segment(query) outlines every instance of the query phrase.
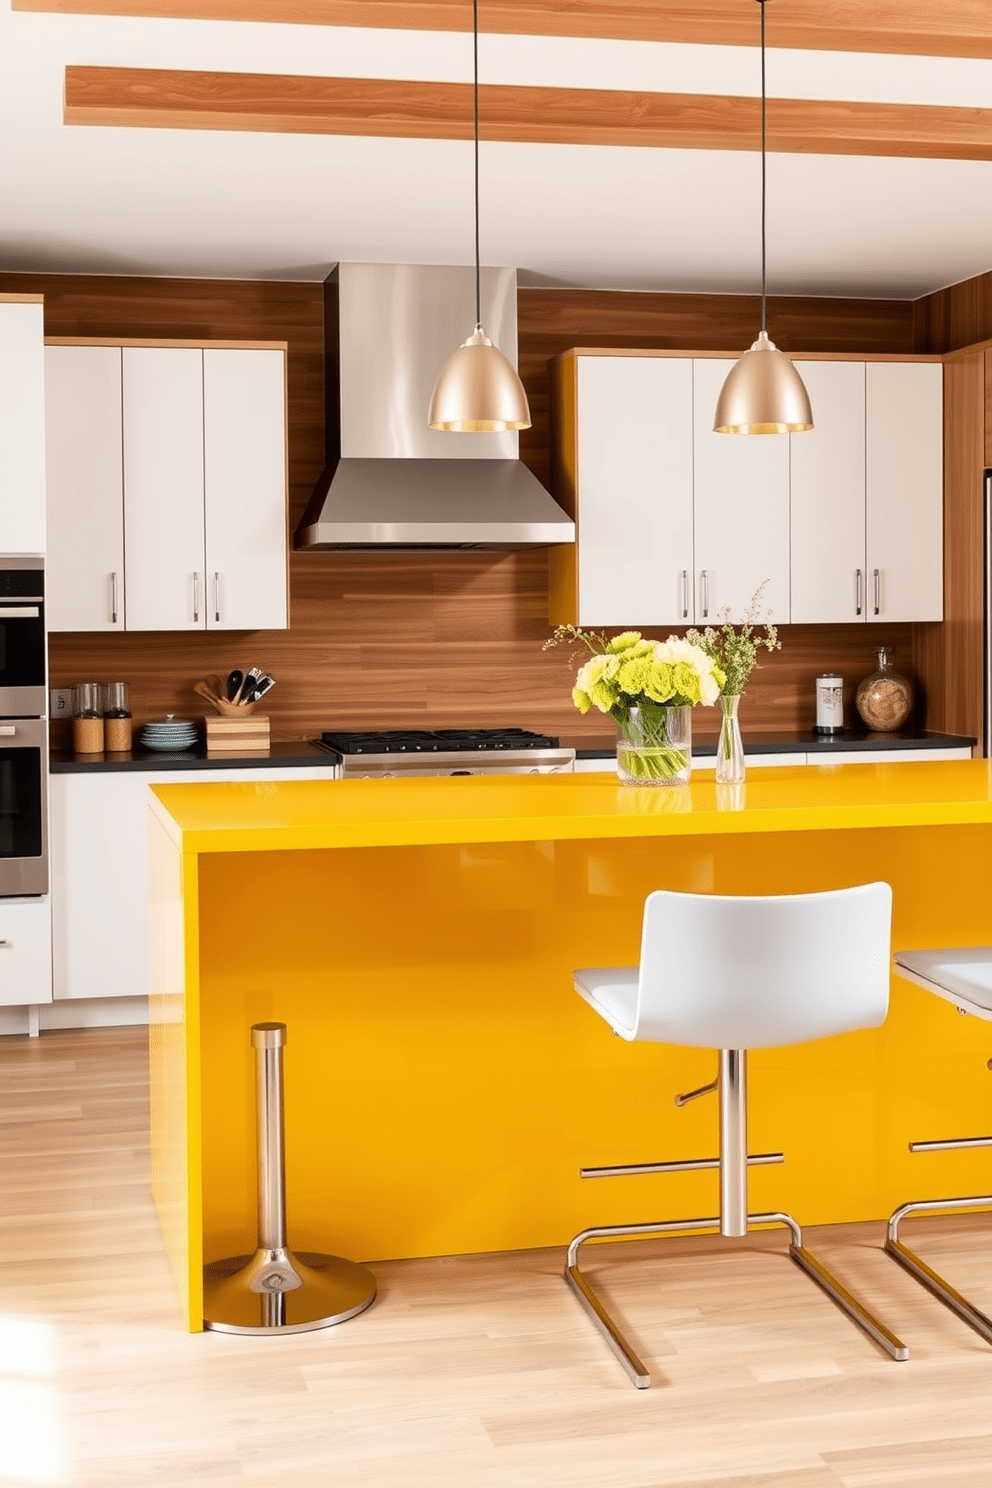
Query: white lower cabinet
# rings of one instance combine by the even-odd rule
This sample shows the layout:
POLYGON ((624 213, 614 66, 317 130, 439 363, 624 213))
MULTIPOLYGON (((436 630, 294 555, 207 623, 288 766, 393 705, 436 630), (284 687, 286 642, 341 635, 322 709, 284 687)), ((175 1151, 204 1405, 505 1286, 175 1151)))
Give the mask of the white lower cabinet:
POLYGON ((244 783, 333 778, 327 767, 302 767, 273 770, 243 769, 201 771, 74 773, 50 776, 51 895, 52 907, 52 970, 48 996, 57 999, 98 999, 147 996, 149 983, 148 942, 147 814, 149 785, 237 782, 244 783))
POLYGON ((53 994, 51 935, 51 902, 48 896, 0 899, 0 1006, 34 1005, 51 1002, 53 994))

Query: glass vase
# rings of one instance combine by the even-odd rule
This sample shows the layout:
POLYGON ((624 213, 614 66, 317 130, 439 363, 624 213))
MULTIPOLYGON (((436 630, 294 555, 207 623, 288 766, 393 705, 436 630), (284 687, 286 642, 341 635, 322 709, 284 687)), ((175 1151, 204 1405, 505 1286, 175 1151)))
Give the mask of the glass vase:
POLYGON ((691 773, 691 707, 674 707, 646 702, 630 708, 627 720, 618 723, 617 769, 620 780, 627 784, 655 786, 667 786, 687 783, 691 773))
POLYGON ((738 695, 721 695, 722 718, 716 757, 716 783, 734 784, 741 782, 745 779, 745 760, 738 716, 739 699, 738 695))
POLYGON ((894 670, 895 648, 882 646, 875 649, 877 669, 859 684, 856 695, 856 709, 866 727, 871 731, 886 732, 898 729, 907 721, 912 710, 914 695, 913 683, 894 670))

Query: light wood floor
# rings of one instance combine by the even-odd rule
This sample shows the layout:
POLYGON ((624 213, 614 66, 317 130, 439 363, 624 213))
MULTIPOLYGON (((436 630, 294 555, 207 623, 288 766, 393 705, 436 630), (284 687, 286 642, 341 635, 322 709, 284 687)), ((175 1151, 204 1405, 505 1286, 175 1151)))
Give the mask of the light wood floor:
MULTIPOLYGON (((747 1253, 714 1239, 639 1245, 619 1267, 614 1246, 592 1258, 653 1375, 653 1389, 635 1392, 561 1281, 562 1254, 556 1250, 375 1265, 381 1296, 368 1313, 338 1328, 299 1336, 252 1339, 183 1332, 148 1190, 145 1032, 139 1028, 66 1032, 0 1039, 0 1449, 0 1479, 6 1488, 210 1485, 214 1488, 592 1488, 840 1488, 904 1484, 924 1488, 992 1488, 992 1351, 879 1252, 880 1225, 810 1230, 809 1241, 910 1345, 911 1361, 898 1364, 881 1355, 781 1253, 782 1240, 766 1234, 748 1240, 747 1253)), ((986 1311, 992 1308, 988 1218, 916 1223, 919 1247, 986 1311)))

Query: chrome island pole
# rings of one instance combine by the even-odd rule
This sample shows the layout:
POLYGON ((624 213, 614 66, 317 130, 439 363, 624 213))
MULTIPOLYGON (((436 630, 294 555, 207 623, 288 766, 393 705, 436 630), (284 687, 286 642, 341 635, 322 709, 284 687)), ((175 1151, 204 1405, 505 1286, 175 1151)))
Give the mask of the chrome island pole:
POLYGON ((287 1244, 282 1050, 287 1040, 285 1023, 258 1023, 251 1027, 251 1043, 256 1052, 256 1095, 258 1174, 258 1244, 254 1253, 216 1261, 204 1267, 204 1325, 206 1329, 242 1334, 303 1332, 340 1323, 369 1307, 376 1294, 375 1278, 365 1266, 334 1256, 310 1252, 292 1253, 287 1244))

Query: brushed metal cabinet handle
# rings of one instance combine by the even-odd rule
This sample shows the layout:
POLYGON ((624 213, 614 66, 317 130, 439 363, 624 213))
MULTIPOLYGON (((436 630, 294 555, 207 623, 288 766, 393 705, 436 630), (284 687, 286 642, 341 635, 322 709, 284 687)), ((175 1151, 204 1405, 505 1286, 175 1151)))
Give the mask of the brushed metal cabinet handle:
POLYGON ((111 576, 111 608, 112 612, 111 616, 112 624, 116 625, 118 622, 118 575, 115 571, 111 576))
POLYGON ((219 597, 220 593, 219 584, 220 577, 219 572, 215 571, 214 576, 214 603, 215 623, 219 624, 221 619, 219 597))
POLYGON ((863 612, 864 599, 863 584, 863 572, 859 567, 856 571, 856 614, 860 616, 863 612))
POLYGON ((689 611, 689 594, 688 571, 683 569, 681 574, 682 586, 682 617, 687 619, 689 611))
POLYGON ((876 567, 873 571, 874 609, 874 615, 880 614, 880 570, 876 567))
POLYGON ((701 590, 702 614, 703 618, 708 618, 709 610, 709 579, 708 570, 702 570, 700 575, 701 581, 701 590))
POLYGON ((198 572, 194 572, 193 577, 193 620, 196 624, 199 619, 199 576, 198 572))

